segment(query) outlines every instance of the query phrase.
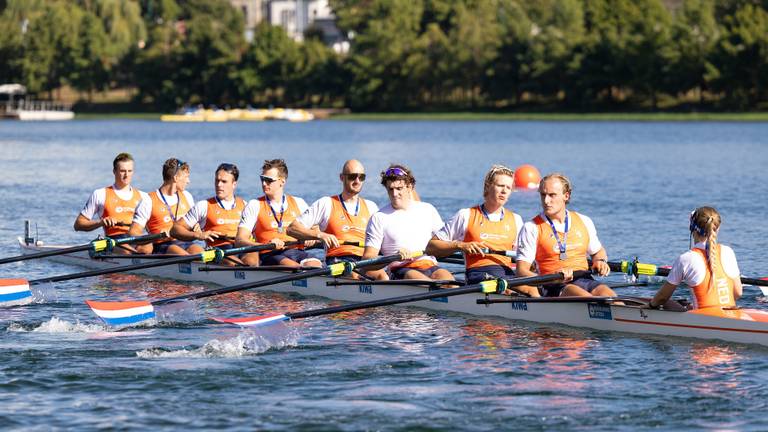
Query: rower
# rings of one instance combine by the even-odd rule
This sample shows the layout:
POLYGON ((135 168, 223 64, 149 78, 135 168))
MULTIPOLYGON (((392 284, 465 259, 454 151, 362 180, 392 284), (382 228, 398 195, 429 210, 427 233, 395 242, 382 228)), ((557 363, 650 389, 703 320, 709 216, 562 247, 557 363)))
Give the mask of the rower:
MULTIPOLYGON (((305 240, 320 239, 326 246, 326 264, 334 264, 340 262, 355 262, 361 259, 363 252, 363 247, 343 243, 352 242, 363 243, 365 239, 365 231, 370 215, 378 211, 378 207, 374 202, 364 199, 360 196, 366 177, 363 165, 358 160, 349 160, 344 163, 339 178, 342 184, 342 191, 339 195, 323 197, 314 202, 308 209, 289 225, 288 234, 296 239, 305 240)), ((375 270, 368 272, 367 276, 380 280, 389 279, 383 270, 375 270)), ((353 273, 352 277, 357 278, 357 274, 353 273)))
POLYGON ((392 263, 389 268, 391 279, 420 279, 453 280, 453 275, 448 271, 439 267, 434 257, 427 255, 412 258, 412 251, 420 251, 424 250, 435 232, 443 228, 443 221, 435 208, 426 202, 413 200, 412 191, 416 181, 410 170, 402 165, 393 164, 381 173, 381 183, 387 191, 391 203, 372 215, 367 227, 363 260, 377 257, 380 252, 385 255, 400 253, 402 261, 392 263))
POLYGON ((574 211, 569 211, 566 207, 570 200, 572 190, 570 180, 561 173, 553 173, 546 176, 540 181, 539 190, 543 211, 531 220, 525 223, 519 235, 516 274, 521 277, 533 276, 532 264, 536 262, 540 274, 563 273, 565 283, 549 284, 542 287, 542 294, 549 297, 564 296, 616 296, 615 292, 606 285, 595 280, 589 275, 573 280, 573 271, 589 269, 588 256, 592 259, 592 271, 602 276, 607 276, 610 272, 606 252, 598 238, 594 224, 590 218, 574 211))
POLYGON ((733 250, 728 246, 719 244, 717 240, 722 218, 715 208, 704 206, 691 213, 689 229, 693 247, 676 259, 664 284, 649 303, 649 308, 658 308, 663 306, 664 310, 684 311, 686 308, 670 298, 679 284, 684 283, 691 288, 693 295, 693 308, 734 308, 742 293, 742 286, 738 264, 733 250))
MULTIPOLYGON (((129 233, 132 236, 140 236, 145 230, 151 234, 163 232, 169 234, 174 222, 186 215, 194 202, 192 195, 185 189, 189 182, 190 170, 189 164, 176 158, 170 158, 164 162, 162 169, 163 184, 156 190, 149 193, 150 200, 142 200, 136 210, 129 233)), ((180 241, 169 237, 154 244, 141 245, 136 247, 139 253, 171 254, 184 255, 188 253, 186 249, 190 247, 193 243, 180 241)))
MULTIPOLYGON (((514 171, 504 165, 493 165, 484 177, 483 192, 483 203, 475 207, 460 209, 431 239, 426 252, 439 257, 447 256, 455 252, 462 252, 465 258, 466 270, 466 282, 471 285, 488 279, 503 278, 511 278, 515 276, 511 257, 503 255, 486 253, 488 250, 497 251, 516 251, 518 231, 524 226, 521 216, 504 207, 514 189, 514 171)), ((524 287, 520 290, 532 297, 539 297, 538 290, 532 287, 524 287)))
MULTIPOLYGON (((249 265, 278 265, 294 267, 322 267, 320 260, 311 257, 303 250, 303 246, 296 246, 284 247, 285 242, 297 240, 286 233, 289 225, 308 208, 306 202, 301 198, 288 195, 284 191, 288 176, 288 167, 283 159, 265 160, 262 168, 261 183, 264 195, 257 199, 249 201, 245 209, 237 231, 237 246, 248 246, 273 242, 276 246, 276 250, 260 253, 254 252, 243 255, 243 262, 249 265)), ((312 241, 304 244, 309 245, 316 243, 312 241)))
MULTIPOLYGON (((215 196, 204 200, 198 201, 186 215, 174 222, 170 235, 182 241, 204 240, 208 247, 214 247, 222 249, 228 249, 233 247, 237 227, 246 204, 243 199, 235 195, 239 173, 237 166, 229 163, 221 163, 215 171, 215 196)), ((200 254, 205 250, 198 244, 194 243, 186 251, 191 254, 200 254)))
MULTIPOLYGON (((147 194, 132 187, 131 183, 134 172, 134 160, 129 153, 119 153, 113 161, 114 184, 103 188, 97 189, 93 192, 78 216, 74 224, 74 231, 92 231, 103 226, 105 235, 114 238, 120 238, 127 237, 136 208, 141 200, 150 199, 147 194)), ((115 253, 123 254, 132 253, 127 248, 115 248, 115 253)))

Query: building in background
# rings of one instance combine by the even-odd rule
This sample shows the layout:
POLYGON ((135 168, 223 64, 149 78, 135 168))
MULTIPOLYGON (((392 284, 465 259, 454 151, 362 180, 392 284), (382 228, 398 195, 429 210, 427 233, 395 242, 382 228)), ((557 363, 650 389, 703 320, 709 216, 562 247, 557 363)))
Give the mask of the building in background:
POLYGON ((336 18, 331 9, 327 0, 229 0, 234 7, 241 11, 245 19, 246 38, 249 42, 253 40, 254 29, 260 22, 265 21, 274 26, 281 26, 290 37, 297 41, 303 41, 307 31, 319 34, 324 43, 340 53, 346 53, 349 48, 348 38, 336 27, 335 22, 336 18))

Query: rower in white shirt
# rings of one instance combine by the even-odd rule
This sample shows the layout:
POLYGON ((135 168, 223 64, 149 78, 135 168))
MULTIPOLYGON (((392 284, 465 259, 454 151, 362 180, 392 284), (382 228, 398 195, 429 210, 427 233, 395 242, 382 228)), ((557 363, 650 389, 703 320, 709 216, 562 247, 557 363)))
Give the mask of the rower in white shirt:
POLYGON ((435 257, 424 255, 413 258, 412 251, 424 251, 433 235, 443 227, 443 222, 437 210, 430 204, 420 201, 414 201, 412 191, 415 184, 415 179, 410 170, 402 165, 390 165, 381 175, 381 182, 387 191, 390 203, 371 216, 366 231, 366 238, 363 259, 376 258, 379 254, 388 255, 399 253, 402 260, 391 264, 389 270, 392 279, 419 279, 454 280, 453 275, 445 269, 438 267, 435 257))
MULTIPOLYGON (((288 234, 295 238, 303 240, 311 240, 318 239, 324 242, 326 249, 326 264, 334 264, 340 262, 355 262, 361 259, 363 252, 362 244, 365 240, 365 230, 371 215, 378 211, 378 207, 374 202, 364 199, 360 196, 366 177, 365 170, 362 163, 356 160, 348 160, 343 165, 339 178, 342 184, 342 192, 338 195, 326 196, 316 201, 303 213, 288 226, 288 234), (355 245, 349 243, 359 243, 355 245)), ((386 272, 381 270, 366 271, 367 276, 378 280, 388 279, 386 272)), ((352 277, 358 278, 357 274, 353 273, 352 277)))
MULTIPOLYGON (((261 265, 280 265, 294 267, 319 267, 323 264, 317 259, 309 256, 303 249, 305 245, 297 245, 286 247, 284 243, 297 240, 287 234, 287 227, 308 208, 306 202, 301 198, 286 194, 284 190, 288 175, 288 167, 283 159, 265 160, 262 169, 261 182, 264 195, 260 198, 249 201, 245 209, 237 231, 237 239, 236 243, 238 247, 265 244, 271 242, 276 245, 276 249, 260 253, 254 252, 242 255, 243 262, 250 266, 261 265)), ((305 242, 309 247, 316 241, 305 242)))
MULTIPOLYGON (((216 247, 222 249, 232 249, 237 229, 245 204, 244 199, 234 196, 239 176, 239 171, 236 165, 228 163, 221 163, 215 171, 215 196, 205 200, 198 201, 186 215, 175 222, 171 231, 171 236, 183 241, 203 240, 208 247, 216 247), (199 230, 194 229, 199 226, 199 230)), ((191 254, 199 254, 205 250, 199 244, 193 244, 186 250, 191 254)))
MULTIPOLYGON (((114 238, 120 238, 127 237, 136 208, 141 200, 150 198, 147 194, 132 187, 131 183, 134 172, 134 160, 129 153, 119 153, 113 161, 114 184, 103 188, 97 189, 93 192, 78 216, 74 224, 74 231, 93 231, 103 226, 105 235, 114 238)), ((128 248, 120 247, 115 249, 114 253, 131 253, 128 248)))
MULTIPOLYGON (((150 200, 142 200, 137 207, 129 233, 132 236, 140 236, 145 230, 151 234, 163 232, 169 235, 174 222, 185 216, 194 203, 193 196, 185 189, 189 182, 190 172, 189 164, 176 158, 170 158, 164 162, 162 169, 163 184, 157 189, 149 193, 150 200)), ((151 244, 140 245, 135 248, 140 253, 171 254, 184 255, 193 243, 177 240, 169 237, 151 244)))

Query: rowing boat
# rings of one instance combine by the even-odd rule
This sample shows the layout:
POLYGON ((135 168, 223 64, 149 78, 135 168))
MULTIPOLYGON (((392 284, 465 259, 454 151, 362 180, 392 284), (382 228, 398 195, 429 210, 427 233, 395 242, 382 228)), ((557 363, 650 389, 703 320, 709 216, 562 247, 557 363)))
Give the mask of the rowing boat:
MULTIPOLYGON (((635 305, 617 305, 607 299, 573 299, 565 302, 560 298, 543 301, 508 297, 494 294, 465 294, 447 298, 439 298, 411 303, 412 306, 434 310, 455 312, 486 317, 496 317, 547 324, 557 324, 598 330, 719 340, 768 346, 768 311, 755 309, 715 310, 702 310, 678 312, 643 309, 635 305)), ((326 277, 313 277, 303 280, 269 286, 269 291, 300 294, 350 302, 363 302, 419 293, 433 288, 399 284, 376 285, 363 281, 350 285, 332 285, 340 278, 326 277)), ((212 267, 202 263, 192 262, 140 270, 135 273, 155 277, 194 282, 202 282, 228 286, 268 279, 284 274, 278 270, 248 271, 229 268, 225 271, 206 271, 212 267)), ((47 259, 62 263, 96 269, 120 266, 129 262, 135 264, 157 259, 136 256, 126 259, 109 258, 93 259, 84 251, 72 254, 53 256, 47 259)), ((28 254, 64 248, 70 246, 47 246, 35 241, 28 243, 19 237, 19 244, 23 254, 28 254)))

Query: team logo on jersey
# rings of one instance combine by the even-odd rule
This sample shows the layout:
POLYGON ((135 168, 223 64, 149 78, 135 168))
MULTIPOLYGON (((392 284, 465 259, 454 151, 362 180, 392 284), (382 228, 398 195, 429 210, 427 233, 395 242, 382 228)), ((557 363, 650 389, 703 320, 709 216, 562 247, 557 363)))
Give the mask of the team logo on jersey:
POLYGON ((167 215, 163 217, 163 222, 166 223, 170 222, 171 220, 170 216, 167 215))
POLYGON ((479 237, 483 240, 489 240, 487 239, 496 240, 502 240, 507 238, 507 236, 502 234, 485 233, 481 233, 479 237))
POLYGON ((505 224, 504 226, 504 230, 506 231, 510 231, 511 229, 510 225, 509 224, 505 224))
POLYGON ((343 225, 341 229, 342 229, 343 232, 347 232, 351 230, 352 228, 348 225, 343 225))

